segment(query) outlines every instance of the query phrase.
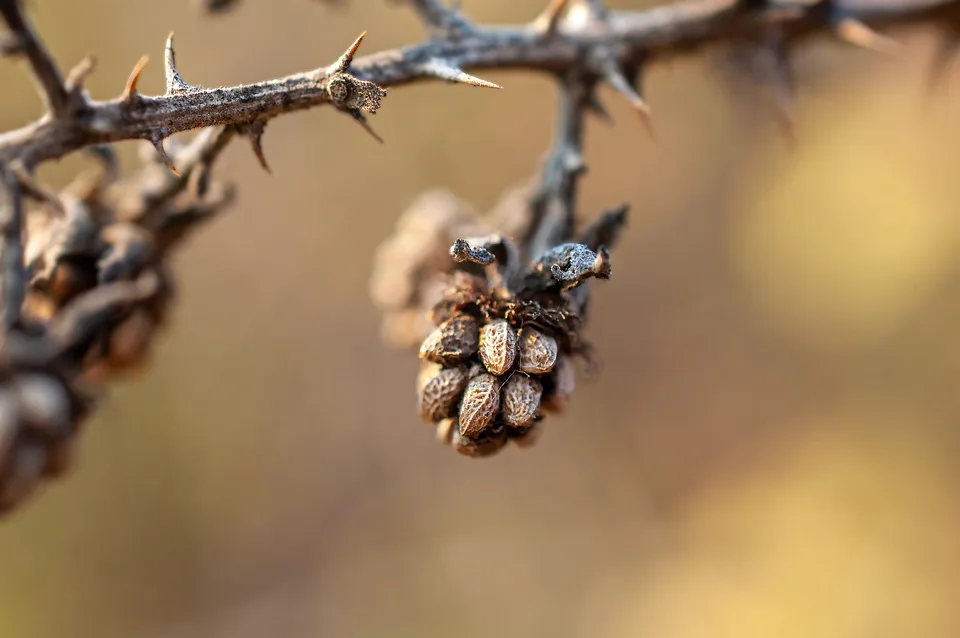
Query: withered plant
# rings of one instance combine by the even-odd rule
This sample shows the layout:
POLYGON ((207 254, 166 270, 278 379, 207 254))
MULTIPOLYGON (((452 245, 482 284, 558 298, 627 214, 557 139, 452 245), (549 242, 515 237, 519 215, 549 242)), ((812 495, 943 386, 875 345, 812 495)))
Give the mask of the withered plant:
MULTIPOLYGON (((1 56, 25 62, 46 109, 37 121, 0 135, 0 272, 3 326, 0 365, 0 512, 12 512, 45 477, 61 476, 70 468, 83 419, 93 411, 107 381, 145 362, 159 329, 168 323, 175 282, 165 259, 189 232, 234 201, 234 188, 211 177, 219 153, 235 138, 246 138, 260 164, 269 171, 260 141, 269 121, 286 113, 327 105, 343 112, 376 137, 367 119, 380 108, 388 88, 430 79, 496 90, 501 87, 469 73, 492 69, 544 73, 556 78, 560 104, 556 138, 538 174, 527 186, 508 191, 493 211, 483 217, 446 191, 429 191, 410 206, 377 254, 371 293, 384 314, 383 331, 387 343, 417 349, 423 362, 416 389, 422 418, 437 427, 437 436, 465 456, 488 456, 510 443, 528 446, 539 432, 544 413, 563 410, 575 387, 577 359, 590 359, 583 329, 589 306, 589 279, 608 279, 613 272, 610 254, 627 222, 626 204, 586 217, 577 210, 578 183, 586 171, 581 155, 586 116, 608 117, 597 96, 597 86, 608 85, 627 100, 648 129, 652 116, 639 88, 645 69, 663 59, 698 52, 710 45, 740 43, 764 58, 784 124, 790 125, 791 53, 799 42, 816 35, 835 37, 855 45, 889 53, 897 44, 874 29, 895 24, 932 23, 945 33, 932 76, 942 71, 960 39, 960 3, 956 0, 795 0, 693 0, 638 10, 608 10, 600 0, 555 0, 528 24, 490 27, 473 24, 460 9, 437 0, 408 0, 429 32, 422 43, 357 58, 362 34, 329 66, 248 85, 214 88, 191 85, 177 71, 172 33, 165 46, 166 93, 148 97, 137 89, 146 56, 133 69, 118 97, 98 102, 83 89, 96 63, 88 57, 64 74, 29 21, 27 0, 0 0, 0 14, 9 30, 0 41, 1 56), (78 151, 87 153, 92 165, 58 193, 36 180, 37 166, 78 151), (138 170, 120 177, 110 144, 143 139, 147 151, 138 170), (175 145, 172 134, 201 129, 189 143, 175 145)), ((226 11, 235 1, 205 0, 205 11, 226 11)))

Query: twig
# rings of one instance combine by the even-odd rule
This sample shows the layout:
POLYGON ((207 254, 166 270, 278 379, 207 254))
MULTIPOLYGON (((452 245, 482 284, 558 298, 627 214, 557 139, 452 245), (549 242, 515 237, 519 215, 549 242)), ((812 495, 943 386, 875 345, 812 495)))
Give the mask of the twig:
MULTIPOLYGON (((88 100, 71 117, 44 119, 0 136, 0 164, 18 158, 29 167, 90 145, 145 138, 156 144, 175 132, 215 125, 248 125, 286 113, 330 103, 356 117, 376 112, 382 96, 370 83, 385 87, 438 78, 463 82, 466 70, 517 69, 562 72, 587 60, 609 61, 611 52, 618 67, 624 69, 717 42, 754 37, 760 28, 777 23, 787 43, 815 33, 833 33, 841 38, 852 22, 875 27, 924 22, 956 23, 960 9, 960 0, 860 0, 848 3, 826 2, 800 4, 788 9, 737 0, 694 0, 637 11, 609 11, 603 20, 559 22, 553 34, 529 25, 478 28, 443 32, 421 44, 359 58, 343 70, 334 65, 250 85, 211 89, 191 86, 152 97, 134 94, 102 102, 88 100)), ((27 25, 14 1, 0 0, 5 8, 4 17, 27 25)), ((44 72, 41 76, 55 106, 62 100, 62 92, 54 87, 53 76, 44 72)), ((423 15, 438 16, 431 8, 442 7, 438 2, 416 2, 423 15)), ((594 70, 602 77, 602 67, 594 70)))

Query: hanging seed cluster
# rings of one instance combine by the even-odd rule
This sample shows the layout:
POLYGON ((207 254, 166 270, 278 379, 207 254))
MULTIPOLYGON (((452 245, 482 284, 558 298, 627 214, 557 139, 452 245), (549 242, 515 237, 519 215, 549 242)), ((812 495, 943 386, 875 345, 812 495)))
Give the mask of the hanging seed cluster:
POLYGON ((205 158, 212 159, 219 143, 211 130, 186 146, 169 145, 183 170, 178 177, 150 154, 138 172, 118 182, 113 155, 98 148, 99 169, 81 175, 61 192, 48 191, 30 181, 29 175, 20 175, 25 194, 38 205, 26 210, 25 247, 26 295, 15 325, 0 337, 0 515, 16 509, 45 479, 63 476, 73 465, 82 423, 95 405, 94 387, 120 373, 129 371, 145 363, 158 331, 168 319, 174 288, 166 257, 193 227, 211 217, 231 201, 231 187, 207 181, 205 158))
POLYGON ((572 241, 549 247, 536 256, 522 250, 507 237, 531 235, 538 217, 531 203, 536 193, 536 179, 527 184, 507 190, 489 213, 482 217, 451 193, 437 189, 425 192, 399 217, 395 233, 378 247, 370 289, 374 300, 383 312, 382 336, 390 345, 420 349, 421 368, 416 383, 419 416, 437 428, 437 438, 464 455, 481 458, 496 453, 512 441, 523 448, 536 441, 546 415, 564 411, 576 386, 575 359, 587 355, 588 346, 580 335, 588 300, 586 281, 591 278, 607 279, 612 274, 607 248, 615 244, 626 222, 626 207, 605 212, 572 241))
MULTIPOLYGON (((152 276, 158 283, 155 294, 130 308, 121 316, 114 317, 74 353, 86 381, 101 382, 114 375, 140 368, 148 359, 154 337, 165 324, 176 289, 164 256, 187 232, 229 203, 233 191, 223 184, 207 184, 203 171, 197 171, 191 183, 186 175, 178 178, 152 153, 146 156, 140 171, 127 180, 118 182, 112 156, 99 156, 104 165, 101 171, 83 175, 60 193, 41 193, 42 207, 32 212, 25 253, 29 287, 22 313, 24 322, 44 325, 83 294, 112 283, 133 281, 143 276, 152 276)), ((175 157, 195 156, 210 140, 209 136, 196 139, 194 147, 170 145, 175 157)))
POLYGON ((575 381, 571 352, 563 352, 553 332, 544 326, 526 325, 511 303, 491 303, 492 299, 479 296, 465 303, 461 297, 465 290, 483 291, 485 284, 481 280, 467 281, 467 274, 441 303, 438 319, 447 315, 442 309, 453 309, 452 315, 440 322, 421 345, 419 356, 423 361, 417 385, 420 415, 426 421, 437 425, 439 439, 467 456, 487 456, 498 451, 511 441, 523 447, 533 442, 545 412, 562 410, 574 389, 575 381))

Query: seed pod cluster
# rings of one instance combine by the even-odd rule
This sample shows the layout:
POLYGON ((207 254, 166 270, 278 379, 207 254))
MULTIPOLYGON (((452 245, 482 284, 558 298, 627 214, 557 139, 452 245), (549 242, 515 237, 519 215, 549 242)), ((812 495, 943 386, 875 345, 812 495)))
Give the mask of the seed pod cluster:
POLYGON ((421 419, 436 426, 436 437, 465 456, 484 457, 494 454, 511 442, 522 448, 534 444, 546 414, 565 411, 576 385, 574 358, 586 356, 590 349, 580 335, 589 300, 588 279, 608 279, 612 273, 609 250, 617 241, 626 222, 625 206, 605 212, 577 236, 552 246, 515 245, 510 237, 537 238, 533 231, 541 214, 532 203, 541 191, 538 183, 507 190, 487 216, 481 217, 448 191, 432 190, 422 195, 400 216, 395 234, 382 243, 377 252, 371 284, 372 297, 384 314, 381 335, 389 345, 419 350, 421 367, 416 386, 421 419))
POLYGON ((170 139, 165 148, 180 174, 171 171, 152 153, 135 173, 118 181, 116 161, 109 149, 93 148, 99 169, 81 175, 59 193, 40 185, 28 171, 16 171, 16 187, 21 197, 5 197, 10 181, 4 184, 0 206, 20 207, 15 216, 23 220, 24 232, 23 274, 24 296, 17 313, 5 313, 6 324, 0 336, 0 516, 16 509, 45 478, 63 476, 73 464, 82 420, 94 408, 94 388, 118 374, 144 364, 159 329, 165 325, 175 290, 167 256, 194 229, 232 202, 233 187, 209 180, 209 165, 235 132, 211 127, 183 146, 170 139))
MULTIPOLYGON (((487 456, 499 451, 511 441, 523 446, 533 442, 545 412, 562 410, 574 388, 572 353, 562 353, 557 339, 550 330, 493 314, 486 317, 476 311, 486 300, 475 298, 438 323, 421 345, 420 354, 422 365, 417 385, 420 415, 427 422, 437 424, 437 437, 464 455, 478 457, 487 456)), ((445 299, 456 302, 462 290, 454 288, 445 299)), ((447 316, 446 310, 437 313, 440 319, 447 316)))
MULTIPOLYGON (((25 256, 29 284, 22 314, 25 322, 44 325, 82 294, 115 282, 132 281, 149 274, 160 283, 152 296, 112 317, 76 354, 86 381, 100 383, 116 374, 137 369, 147 362, 155 336, 165 325, 176 288, 165 258, 170 248, 181 240, 186 232, 228 204, 232 198, 231 187, 198 179, 188 182, 189 173, 180 178, 152 159, 128 180, 118 182, 109 157, 101 174, 84 175, 60 193, 49 193, 33 216, 34 222, 29 228, 25 256)), ((170 146, 172 152, 187 159, 197 154, 198 148, 170 146)))

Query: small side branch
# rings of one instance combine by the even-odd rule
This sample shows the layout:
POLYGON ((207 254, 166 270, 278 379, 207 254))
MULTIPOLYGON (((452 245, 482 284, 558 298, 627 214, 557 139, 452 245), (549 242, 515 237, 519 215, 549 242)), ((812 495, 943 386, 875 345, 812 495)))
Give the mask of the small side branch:
POLYGON ((33 76, 41 92, 47 110, 58 116, 65 116, 71 108, 70 95, 61 72, 24 14, 20 0, 0 0, 0 14, 10 30, 14 40, 14 52, 26 57, 31 67, 33 76))

